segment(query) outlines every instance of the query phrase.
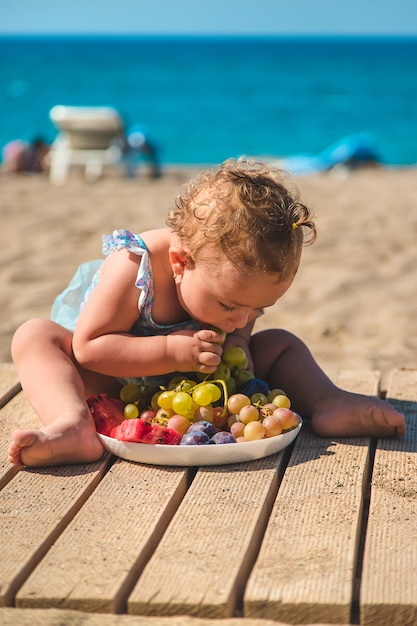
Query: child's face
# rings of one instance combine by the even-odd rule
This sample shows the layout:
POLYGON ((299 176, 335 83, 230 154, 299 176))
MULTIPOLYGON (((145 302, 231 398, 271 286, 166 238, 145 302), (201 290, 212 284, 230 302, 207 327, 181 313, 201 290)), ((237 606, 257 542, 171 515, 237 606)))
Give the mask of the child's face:
POLYGON ((228 333, 245 326, 261 314, 264 309, 273 305, 290 288, 293 278, 278 282, 276 275, 262 273, 249 276, 235 267, 229 261, 224 261, 214 270, 206 265, 198 263, 192 267, 185 266, 182 278, 177 287, 178 298, 182 306, 192 318, 202 323, 215 326, 228 333))

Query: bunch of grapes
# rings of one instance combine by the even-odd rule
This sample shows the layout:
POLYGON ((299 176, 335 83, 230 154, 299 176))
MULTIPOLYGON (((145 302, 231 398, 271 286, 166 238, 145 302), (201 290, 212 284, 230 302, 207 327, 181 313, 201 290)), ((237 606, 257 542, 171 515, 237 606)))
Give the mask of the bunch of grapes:
POLYGON ((281 389, 273 389, 266 395, 262 392, 256 392, 250 397, 242 393, 234 394, 228 398, 227 406, 229 415, 227 424, 231 434, 235 437, 237 442, 253 441, 276 436, 298 427, 301 421, 299 415, 290 409, 291 401, 281 389))
POLYGON ((125 419, 135 419, 139 418, 152 423, 157 423, 179 432, 182 436, 181 445, 204 445, 210 443, 230 443, 257 440, 278 435, 297 427, 301 421, 299 416, 290 409, 291 402, 282 390, 276 389, 271 391, 264 381, 254 378, 253 374, 247 370, 248 362, 246 355, 241 348, 227 348, 223 354, 222 361, 215 373, 216 378, 208 377, 200 382, 188 378, 176 377, 171 380, 167 388, 160 388, 154 393, 147 387, 130 383, 121 388, 120 397, 125 404, 124 413, 125 419))
POLYGON ((167 388, 161 388, 152 394, 149 404, 144 410, 140 410, 140 388, 134 383, 130 383, 122 388, 120 394, 122 401, 126 403, 124 409, 124 415, 126 419, 140 418, 167 426, 184 434, 191 423, 205 420, 214 424, 217 428, 221 428, 226 424, 228 416, 226 406, 228 394, 224 381, 220 380, 198 382, 194 380, 177 377, 171 380, 167 388))
POLYGON ((216 370, 211 377, 214 379, 220 379, 225 381, 229 395, 231 395, 241 388, 246 383, 254 378, 254 374, 248 369, 248 359, 243 349, 237 346, 226 348, 223 352, 221 361, 216 370))

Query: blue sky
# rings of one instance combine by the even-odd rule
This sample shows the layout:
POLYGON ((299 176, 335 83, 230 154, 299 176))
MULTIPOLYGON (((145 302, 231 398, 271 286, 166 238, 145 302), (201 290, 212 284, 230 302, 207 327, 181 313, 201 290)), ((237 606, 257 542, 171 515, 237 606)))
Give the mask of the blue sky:
POLYGON ((0 34, 58 34, 62 33, 109 34, 248 34, 355 35, 417 35, 417 0, 202 0, 105 0, 71 0, 65 3, 58 0, 2 0, 0 10, 0 34))

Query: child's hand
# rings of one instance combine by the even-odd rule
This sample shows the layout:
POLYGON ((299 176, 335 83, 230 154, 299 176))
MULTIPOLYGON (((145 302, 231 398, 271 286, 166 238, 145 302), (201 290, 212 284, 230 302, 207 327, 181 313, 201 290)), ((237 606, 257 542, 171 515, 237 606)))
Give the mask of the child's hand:
POLYGON ((194 371, 209 374, 213 373, 216 369, 221 360, 222 348, 220 344, 224 341, 224 335, 220 332, 209 329, 196 331, 180 331, 170 334, 167 338, 167 355, 169 360, 173 360, 175 364, 173 371, 194 371))

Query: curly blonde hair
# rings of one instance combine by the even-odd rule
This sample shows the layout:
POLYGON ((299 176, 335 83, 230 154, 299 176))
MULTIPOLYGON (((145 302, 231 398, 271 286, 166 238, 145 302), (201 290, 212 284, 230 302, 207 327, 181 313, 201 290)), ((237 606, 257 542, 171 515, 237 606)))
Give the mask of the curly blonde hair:
POLYGON ((186 186, 183 194, 178 197, 168 216, 167 224, 177 236, 195 262, 203 258, 208 246, 214 248, 236 266, 250 273, 264 272, 280 274, 281 280, 294 275, 297 270, 303 245, 312 243, 316 238, 316 229, 310 209, 299 201, 297 189, 290 190, 285 183, 287 176, 281 171, 253 161, 229 159, 216 168, 207 170, 186 186))

